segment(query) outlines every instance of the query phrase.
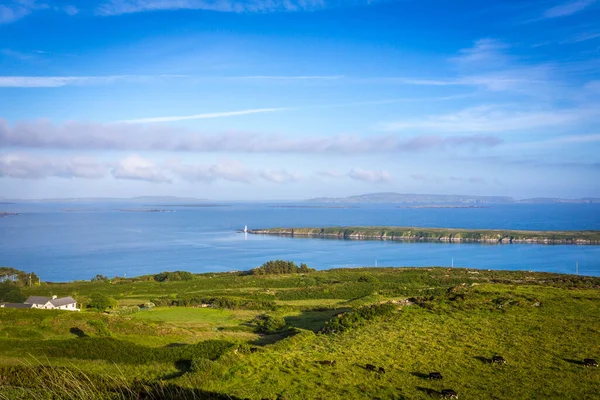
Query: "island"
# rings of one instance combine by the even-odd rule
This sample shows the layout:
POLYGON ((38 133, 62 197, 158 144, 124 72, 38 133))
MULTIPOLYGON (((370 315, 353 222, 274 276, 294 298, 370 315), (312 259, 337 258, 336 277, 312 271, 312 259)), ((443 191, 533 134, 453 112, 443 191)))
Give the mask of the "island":
POLYGON ((541 231, 464 229, 442 228, 403 227, 397 226, 379 227, 373 226, 371 227, 337 227, 315 228, 281 228, 253 229, 246 231, 251 234, 274 235, 296 237, 323 238, 361 240, 423 241, 428 242, 463 243, 489 243, 508 244, 523 243, 546 244, 567 244, 600 245, 600 231, 541 231))
POLYGON ((20 214, 17 213, 5 212, 0 212, 0 217, 16 216, 20 214))

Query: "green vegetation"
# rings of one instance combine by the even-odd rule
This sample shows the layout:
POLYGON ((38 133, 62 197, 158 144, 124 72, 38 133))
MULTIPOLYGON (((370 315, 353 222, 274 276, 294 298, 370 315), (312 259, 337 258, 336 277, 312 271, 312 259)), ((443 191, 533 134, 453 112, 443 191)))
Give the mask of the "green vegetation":
POLYGON ((18 286, 32 286, 39 283, 39 277, 34 273, 28 273, 13 268, 7 267, 0 267, 0 283, 6 283, 8 282, 13 283, 18 286))
POLYGON ((154 275, 138 278, 86 281, 20 287, 21 295, 70 295, 87 305, 94 304, 99 294, 116 302, 110 313, 39 310, 0 309, 0 399, 199 399, 293 399, 316 398, 347 399, 438 399, 441 389, 452 388, 463 398, 523 399, 532 398, 595 398, 600 369, 583 367, 582 358, 600 358, 600 278, 519 271, 494 271, 440 268, 361 268, 282 274, 215 273, 182 275, 191 279, 155 281, 154 275), (504 366, 489 363, 493 355, 501 355, 508 361, 504 366), (424 379, 431 371, 441 371, 443 381, 424 379), (366 363, 385 369, 385 375, 365 369, 366 363), (157 307, 144 307, 152 300, 157 307))
POLYGON ((402 227, 330 227, 328 228, 278 228, 249 230, 249 233, 301 237, 371 240, 422 241, 461 242, 509 243, 567 244, 600 244, 600 231, 529 231, 507 230, 487 230, 465 229, 402 227))
POLYGON ((263 314, 256 316, 255 320, 257 327, 258 331, 262 333, 275 333, 283 329, 286 324, 285 320, 282 316, 263 314))
POLYGON ((112 298, 102 293, 95 292, 91 296, 87 306, 98 311, 103 311, 109 308, 113 308, 117 305, 116 301, 112 298))
POLYGON ((307 264, 302 264, 298 267, 293 261, 277 260, 269 261, 265 263, 261 266, 252 270, 252 274, 257 275, 284 274, 301 273, 305 273, 314 272, 315 269, 308 268, 307 264))

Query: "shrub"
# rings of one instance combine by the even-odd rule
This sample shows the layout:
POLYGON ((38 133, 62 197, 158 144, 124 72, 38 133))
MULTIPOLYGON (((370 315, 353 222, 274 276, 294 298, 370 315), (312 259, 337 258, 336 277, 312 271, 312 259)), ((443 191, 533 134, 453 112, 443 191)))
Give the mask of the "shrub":
POLYGON ((261 266, 252 270, 253 275, 285 274, 304 273, 313 272, 317 270, 309 268, 306 264, 302 264, 299 268, 293 261, 277 260, 273 261, 269 261, 265 263, 261 266))
POLYGON ((92 308, 99 311, 103 311, 109 308, 116 307, 117 303, 114 299, 102 293, 93 293, 90 297, 88 304, 88 308, 92 308))
POLYGON ((82 337, 68 340, 48 340, 40 341, 31 346, 32 351, 50 357, 56 357, 93 360, 108 360, 115 363, 138 364, 146 364, 156 362, 173 363, 183 360, 192 360, 196 358, 204 358, 215 360, 234 344, 223 340, 209 340, 179 347, 166 347, 154 348, 141 345, 108 337, 82 337))
POLYGON ((368 321, 384 317, 392 316, 396 311, 396 306, 390 303, 385 303, 383 304, 376 304, 368 306, 364 306, 350 312, 340 314, 330 320, 322 330, 323 333, 336 333, 343 332, 349 329, 365 325, 368 321))
POLYGON ((206 358, 195 358, 191 360, 190 364, 189 371, 193 373, 204 372, 212 372, 212 371, 214 367, 214 361, 212 361, 206 358))
POLYGON ((116 310, 115 311, 116 314, 121 315, 128 315, 136 313, 140 311, 141 310, 139 306, 123 306, 125 307, 120 307, 116 310))
POLYGON ((273 333, 279 331, 284 328, 286 324, 284 318, 280 316, 274 316, 266 314, 262 314, 255 317, 255 322, 257 326, 258 331, 262 333, 273 333))
POLYGON ((179 281, 186 281, 193 280, 195 276, 191 273, 186 271, 175 271, 173 272, 164 272, 154 275, 154 280, 158 282, 179 281))
POLYGON ((112 336, 112 334, 106 325, 104 321, 100 320, 91 320, 87 322, 89 326, 93 327, 96 331, 98 336, 104 337, 108 337, 112 336))
POLYGON ((14 303, 22 303, 25 299, 17 285, 12 283, 0 283, 0 301, 14 303))
POLYGON ((92 282, 105 282, 109 280, 109 278, 103 275, 99 274, 98 274, 92 278, 91 281, 92 282))

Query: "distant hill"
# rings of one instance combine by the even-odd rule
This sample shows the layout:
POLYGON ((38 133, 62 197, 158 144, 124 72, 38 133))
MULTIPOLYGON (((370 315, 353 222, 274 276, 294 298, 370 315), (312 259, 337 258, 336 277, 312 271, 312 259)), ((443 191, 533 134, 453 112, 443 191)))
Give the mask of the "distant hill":
POLYGON ((483 196, 461 195, 445 195, 423 194, 405 194, 388 192, 386 193, 376 193, 359 195, 340 198, 315 198, 306 200, 310 202, 333 203, 426 203, 430 204, 443 203, 461 204, 494 203, 515 203, 515 199, 511 197, 499 196, 483 196))
POLYGON ((528 199, 523 199, 518 201, 519 203, 536 204, 600 204, 600 198, 587 198, 575 199, 553 198, 532 198, 528 199))
POLYGON ((137 196, 139 197, 123 198, 97 197, 67 198, 30 199, 11 199, 6 201, 16 202, 39 203, 81 203, 96 202, 135 203, 183 203, 203 202, 208 200, 206 199, 202 199, 185 197, 167 196, 137 196))

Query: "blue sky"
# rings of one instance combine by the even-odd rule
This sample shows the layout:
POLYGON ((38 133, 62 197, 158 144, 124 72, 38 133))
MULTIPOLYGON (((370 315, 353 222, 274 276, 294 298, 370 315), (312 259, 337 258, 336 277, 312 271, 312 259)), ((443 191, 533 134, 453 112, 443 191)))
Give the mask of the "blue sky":
POLYGON ((600 198, 600 0, 555 1, 311 0, 242 1, 238 0, 0 0, 0 197, 44 198, 51 197, 164 195, 237 200, 295 199, 389 191, 423 193, 600 198))

